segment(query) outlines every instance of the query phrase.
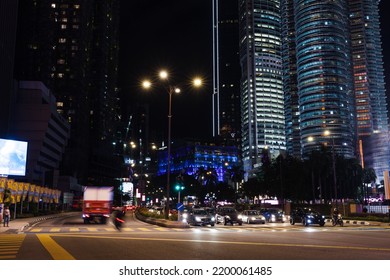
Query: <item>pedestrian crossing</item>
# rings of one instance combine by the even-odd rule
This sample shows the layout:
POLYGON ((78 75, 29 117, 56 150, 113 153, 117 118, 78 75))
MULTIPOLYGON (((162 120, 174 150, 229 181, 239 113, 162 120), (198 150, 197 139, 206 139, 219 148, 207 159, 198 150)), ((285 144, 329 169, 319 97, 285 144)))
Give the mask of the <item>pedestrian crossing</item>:
MULTIPOLYGON (((89 232, 93 233, 102 232, 118 232, 117 228, 111 227, 64 227, 62 228, 58 227, 46 228, 48 227, 42 228, 32 228, 24 232, 35 233, 44 233, 51 232, 49 233, 68 232, 89 232)), ((124 227, 120 229, 123 232, 157 232, 188 231, 188 228, 174 228, 152 227, 124 227)))
POLYGON ((18 235, 12 234, 0 234, 0 260, 9 260, 16 259, 16 256, 23 242, 26 235, 24 234, 16 234, 18 235))
MULTIPOLYGON (((263 226, 257 227, 210 227, 200 227, 180 228, 154 227, 150 226, 146 227, 128 227, 124 226, 126 227, 121 228, 121 232, 133 233, 160 232, 260 232, 278 232, 305 231, 303 232, 312 231, 327 231, 344 230, 340 227, 337 228, 333 227, 312 227, 284 226, 276 227, 272 226, 268 227, 263 226)), ((31 228, 24 233, 67 233, 65 232, 74 233, 103 233, 118 232, 117 228, 111 227, 95 227, 91 226, 85 227, 79 226, 81 227, 39 227, 31 228)))

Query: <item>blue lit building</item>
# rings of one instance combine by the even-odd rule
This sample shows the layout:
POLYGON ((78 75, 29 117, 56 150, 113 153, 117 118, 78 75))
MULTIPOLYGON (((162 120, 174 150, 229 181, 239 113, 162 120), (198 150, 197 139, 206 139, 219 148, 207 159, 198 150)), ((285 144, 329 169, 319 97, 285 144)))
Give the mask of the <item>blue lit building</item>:
POLYGON ((307 0, 295 0, 294 2, 296 58, 299 111, 302 154, 303 158, 307 157, 313 150, 317 150, 324 144, 334 147, 335 152, 347 158, 355 157, 357 145, 356 138, 355 108, 352 73, 351 51, 348 11, 348 2, 344 0, 327 1, 307 0), (326 136, 325 131, 329 132, 326 136))
POLYGON ((282 38, 282 49, 283 71, 283 85, 285 105, 286 142, 286 150, 288 154, 297 158, 301 158, 300 123, 300 119, 297 77, 296 46, 295 36, 296 36, 295 28, 294 1, 290 0, 281 0, 282 38))
MULTIPOLYGON (((196 175, 198 171, 202 168, 205 170, 214 170, 217 176, 217 180, 221 182, 227 181, 227 171, 231 170, 234 167, 240 166, 240 162, 238 154, 238 148, 235 146, 217 146, 213 144, 209 144, 192 141, 183 141, 181 142, 173 143, 171 146, 171 173, 175 173, 178 174, 184 172, 189 175, 196 175)), ((158 166, 157 175, 162 175, 166 174, 167 168, 167 150, 161 150, 158 155, 158 166)))

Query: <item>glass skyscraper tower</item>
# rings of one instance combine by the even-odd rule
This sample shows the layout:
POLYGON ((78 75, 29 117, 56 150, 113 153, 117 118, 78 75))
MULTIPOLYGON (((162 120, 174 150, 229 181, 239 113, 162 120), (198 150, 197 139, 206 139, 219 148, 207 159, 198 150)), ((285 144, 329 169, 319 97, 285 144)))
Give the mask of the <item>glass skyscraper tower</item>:
POLYGON ((243 168, 247 175, 251 176, 256 169, 261 166, 261 156, 265 150, 274 156, 285 149, 285 129, 283 83, 282 78, 281 27, 280 0, 239 0, 239 31, 241 75, 241 100, 242 150, 243 168))
POLYGON ((213 0, 213 57, 213 85, 214 89, 213 94, 213 136, 218 136, 226 143, 238 146, 241 133, 240 110, 240 69, 238 51, 239 47, 238 40, 238 0, 213 0))
POLYGON ((384 171, 389 169, 389 139, 386 95, 385 91, 383 61, 380 32, 379 17, 379 0, 349 0, 350 17, 351 27, 351 37, 354 83, 356 103, 356 110, 357 128, 359 144, 359 153, 362 166, 375 169, 378 181, 382 180, 384 171))
POLYGON ((300 126, 302 154, 303 158, 307 157, 313 150, 318 150, 321 145, 327 144, 333 147, 336 153, 343 155, 347 158, 355 157, 356 143, 354 101, 354 96, 352 78, 352 68, 350 52, 349 22, 348 15, 348 4, 346 0, 326 1, 304 0, 295 0, 294 3, 297 80, 299 104, 300 126))

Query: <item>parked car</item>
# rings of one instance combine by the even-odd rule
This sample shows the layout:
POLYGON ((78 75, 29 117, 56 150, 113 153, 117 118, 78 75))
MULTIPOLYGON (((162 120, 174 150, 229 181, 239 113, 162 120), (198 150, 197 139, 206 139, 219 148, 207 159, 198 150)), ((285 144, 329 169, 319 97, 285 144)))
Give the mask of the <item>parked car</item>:
POLYGON ((293 225, 296 223, 301 223, 305 226, 308 226, 312 224, 319 224, 320 226, 324 226, 325 224, 325 216, 314 210, 310 208, 297 208, 291 212, 290 219, 290 224, 293 225))
POLYGON ((215 219, 216 223, 222 223, 226 226, 229 222, 232 226, 235 223, 242 225, 242 218, 235 208, 231 207, 219 207, 216 212, 216 217, 215 219))
POLYGON ((209 225, 214 226, 215 224, 215 217, 207 211, 204 209, 199 208, 195 208, 187 214, 187 220, 188 224, 195 226, 197 225, 204 226, 209 225))
POLYGON ((260 211, 252 210, 244 210, 242 213, 242 221, 247 223, 249 224, 254 223, 265 224, 266 220, 266 219, 263 215, 258 212, 260 211))
POLYGON ((278 208, 266 208, 260 210, 261 214, 265 216, 267 222, 286 222, 287 220, 287 219, 283 210, 278 208))

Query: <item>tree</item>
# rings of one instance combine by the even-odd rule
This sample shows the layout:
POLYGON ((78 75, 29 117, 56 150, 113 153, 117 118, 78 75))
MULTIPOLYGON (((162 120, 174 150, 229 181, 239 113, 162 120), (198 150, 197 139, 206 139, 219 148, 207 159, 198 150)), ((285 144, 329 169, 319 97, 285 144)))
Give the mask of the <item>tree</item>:
POLYGON ((372 168, 366 168, 368 169, 363 169, 363 196, 365 203, 367 200, 369 195, 368 192, 368 186, 373 182, 375 182, 377 177, 374 169, 372 168))

